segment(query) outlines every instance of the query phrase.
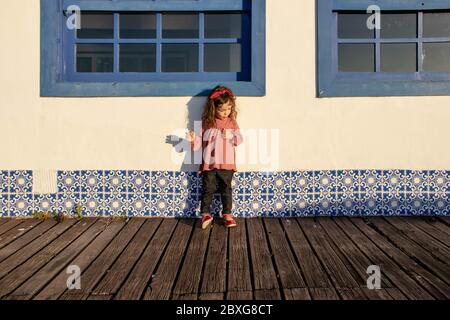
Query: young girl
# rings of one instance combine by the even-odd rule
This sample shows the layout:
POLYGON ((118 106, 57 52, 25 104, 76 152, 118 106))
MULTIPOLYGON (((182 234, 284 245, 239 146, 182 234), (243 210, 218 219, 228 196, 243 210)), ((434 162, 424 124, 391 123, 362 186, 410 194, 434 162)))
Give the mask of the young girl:
POLYGON ((223 208, 222 214, 225 227, 235 227, 237 222, 233 219, 232 210, 232 191, 231 184, 234 172, 236 172, 235 155, 235 146, 239 145, 243 140, 236 119, 237 115, 236 106, 236 97, 230 89, 223 86, 218 86, 211 92, 206 103, 202 117, 202 124, 201 135, 197 136, 194 132, 190 131, 187 135, 186 139, 191 142, 192 150, 198 150, 202 147, 202 163, 198 172, 202 175, 203 189, 201 199, 202 229, 206 229, 211 223, 213 219, 210 212, 210 208, 217 186, 220 194, 223 208))

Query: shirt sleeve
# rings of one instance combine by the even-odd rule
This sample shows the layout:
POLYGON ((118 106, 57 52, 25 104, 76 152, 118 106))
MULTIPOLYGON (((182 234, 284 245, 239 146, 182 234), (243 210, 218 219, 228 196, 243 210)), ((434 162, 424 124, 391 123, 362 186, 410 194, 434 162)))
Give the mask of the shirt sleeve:
POLYGON ((233 145, 236 146, 240 145, 243 141, 243 136, 240 130, 238 123, 235 121, 234 120, 233 137, 233 145))

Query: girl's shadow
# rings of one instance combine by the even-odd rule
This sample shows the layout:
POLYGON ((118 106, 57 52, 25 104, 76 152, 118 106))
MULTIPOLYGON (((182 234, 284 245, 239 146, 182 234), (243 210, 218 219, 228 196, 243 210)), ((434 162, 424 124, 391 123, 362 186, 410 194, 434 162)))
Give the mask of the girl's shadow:
MULTIPOLYGON (((187 186, 183 187, 187 189, 187 199, 185 208, 180 210, 183 218, 197 216, 201 193, 201 177, 198 173, 199 166, 201 161, 201 154, 194 158, 194 152, 190 151, 190 143, 186 140, 185 136, 181 137, 176 135, 171 134, 166 136, 166 143, 172 145, 176 153, 181 153, 185 152, 184 158, 179 171, 184 173, 184 174, 187 179, 187 186)), ((191 98, 187 104, 187 112, 185 125, 187 130, 192 130, 200 128, 202 114, 205 102, 205 97, 196 96, 196 97, 191 98)), ((196 132, 197 135, 201 132, 196 132)), ((179 211, 175 214, 178 215, 179 211)))

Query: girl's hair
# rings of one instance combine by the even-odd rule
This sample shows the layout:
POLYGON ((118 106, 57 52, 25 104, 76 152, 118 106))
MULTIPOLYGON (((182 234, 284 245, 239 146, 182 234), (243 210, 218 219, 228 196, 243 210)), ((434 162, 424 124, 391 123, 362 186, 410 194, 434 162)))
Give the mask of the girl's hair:
POLYGON ((229 102, 232 108, 231 110, 230 117, 235 120, 237 118, 236 101, 235 103, 236 98, 233 92, 229 88, 222 86, 217 86, 209 95, 206 103, 202 117, 203 128, 205 129, 213 128, 215 125, 216 109, 229 102))

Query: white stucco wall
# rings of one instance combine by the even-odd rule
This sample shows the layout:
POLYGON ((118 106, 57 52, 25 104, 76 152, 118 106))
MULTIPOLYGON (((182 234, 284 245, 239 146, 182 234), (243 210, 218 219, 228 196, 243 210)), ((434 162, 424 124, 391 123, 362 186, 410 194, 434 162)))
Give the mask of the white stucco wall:
MULTIPOLYGON (((315 98, 315 15, 314 0, 284 0, 281 6, 279 1, 267 0, 267 96, 257 98, 239 97, 239 123, 242 129, 279 129, 279 170, 374 169, 450 169, 450 97, 325 98, 315 98)), ((78 169, 115 169, 180 170, 180 165, 171 161, 172 146, 164 141, 176 128, 185 128, 188 102, 199 118, 205 98, 180 97, 116 98, 39 98, 40 39, 39 0, 27 1, 27 8, 21 1, 3 0, 0 12, 0 135, 1 139, 0 170, 45 169, 73 170, 78 169)), ((239 171, 264 170, 265 164, 239 164, 239 171)), ((247 146, 243 145, 237 152, 243 152, 247 146)))

